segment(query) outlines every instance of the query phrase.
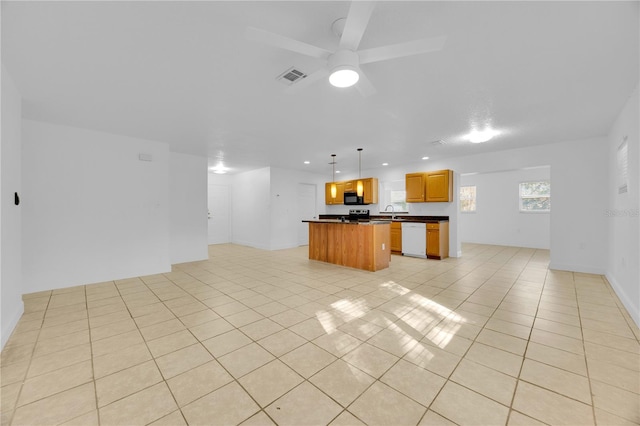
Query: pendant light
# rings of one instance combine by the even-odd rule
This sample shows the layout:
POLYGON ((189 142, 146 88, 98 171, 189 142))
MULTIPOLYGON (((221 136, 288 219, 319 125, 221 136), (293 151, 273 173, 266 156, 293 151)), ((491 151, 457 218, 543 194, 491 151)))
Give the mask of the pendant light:
POLYGON ((332 182, 330 188, 331 198, 335 199, 337 195, 337 187, 335 181, 335 166, 336 162, 335 160, 336 154, 331 154, 332 160, 333 161, 329 164, 332 164, 332 169, 333 173, 332 174, 332 182))
POLYGON ((363 182, 361 178, 361 153, 363 149, 364 148, 358 148, 357 150, 359 154, 359 178, 357 182, 357 196, 362 198, 364 190, 363 186, 363 182))

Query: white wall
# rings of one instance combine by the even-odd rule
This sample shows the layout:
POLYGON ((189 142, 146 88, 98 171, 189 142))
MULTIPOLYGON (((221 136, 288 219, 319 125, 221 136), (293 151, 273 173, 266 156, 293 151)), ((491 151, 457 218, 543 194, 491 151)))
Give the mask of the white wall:
POLYGON ((527 181, 550 181, 550 167, 538 167, 526 169, 466 175, 460 177, 460 186, 476 185, 476 212, 460 213, 459 219, 460 225, 460 239, 465 242, 546 249, 550 248, 550 213, 520 213, 519 208, 519 183, 527 181))
POLYGON ((213 173, 208 172, 208 211, 209 215, 208 222, 208 244, 220 244, 232 242, 231 235, 232 217, 231 213, 233 208, 231 203, 232 179, 231 175, 213 173))
POLYGON ((233 208, 231 212, 232 220, 232 241, 237 244, 269 250, 271 246, 270 239, 270 226, 271 222, 270 203, 270 171, 268 167, 238 174, 233 177, 233 190, 231 196, 231 204, 233 208))
POLYGON ((207 195, 208 191, 207 178, 207 167, 208 159, 204 157, 182 154, 171 152, 169 158, 169 195, 170 217, 170 260, 172 264, 207 259, 208 257, 207 228, 207 195))
POLYGON ((316 185, 317 205, 317 212, 320 202, 324 205, 324 188, 325 178, 319 175, 297 171, 274 168, 270 168, 271 179, 270 198, 270 214, 271 218, 270 229, 270 249, 274 250, 294 247, 298 245, 299 224, 301 219, 298 209, 298 184, 303 183, 316 185))
MULTIPOLYGON (((298 200, 298 187, 300 183, 315 185, 317 189, 316 210, 318 214, 325 212, 324 197, 324 176, 297 171, 277 168, 265 168, 229 176, 209 174, 209 186, 216 185, 227 186, 231 194, 231 199, 228 207, 232 232, 229 240, 234 243, 269 250, 276 250, 298 246, 300 218, 298 200)), ((214 226, 211 219, 209 227, 214 226)))
POLYGON ((1 201, 0 219, 0 349, 5 345, 24 310, 22 299, 22 248, 21 225, 22 207, 14 205, 14 195, 15 191, 22 197, 21 156, 21 97, 11 77, 2 65, 1 76, 1 91, 2 95, 1 112, 0 177, 0 197, 1 201))
POLYGON ((606 219, 606 228, 609 233, 608 238, 607 278, 636 323, 640 326, 640 278, 639 265, 640 261, 639 192, 640 183, 639 168, 639 130, 638 117, 640 116, 638 87, 636 88, 615 122, 608 137, 608 149, 609 171, 607 191, 608 201, 608 209, 605 215, 606 219), (618 193, 618 175, 617 152, 625 136, 628 147, 628 192, 618 193))
POLYGON ((23 271, 24 293, 170 271, 169 178, 169 152, 167 144, 23 119, 23 271), (139 161, 140 153, 151 155, 153 161, 139 161))

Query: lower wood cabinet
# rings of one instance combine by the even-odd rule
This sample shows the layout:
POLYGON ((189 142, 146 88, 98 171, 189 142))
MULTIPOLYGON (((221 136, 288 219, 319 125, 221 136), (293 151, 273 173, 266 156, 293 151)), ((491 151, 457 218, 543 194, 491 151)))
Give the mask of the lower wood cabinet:
POLYGON ((388 268, 390 260, 390 227, 388 223, 362 224, 333 222, 311 221, 309 225, 309 259, 321 261, 364 270, 373 271, 388 268))
POLYGON ((402 253, 402 230, 400 222, 392 222, 390 230, 390 249, 392 253, 402 253))
POLYGON ((449 257, 449 222, 445 221, 442 221, 437 223, 427 223, 426 252, 428 258, 439 259, 443 259, 449 257))

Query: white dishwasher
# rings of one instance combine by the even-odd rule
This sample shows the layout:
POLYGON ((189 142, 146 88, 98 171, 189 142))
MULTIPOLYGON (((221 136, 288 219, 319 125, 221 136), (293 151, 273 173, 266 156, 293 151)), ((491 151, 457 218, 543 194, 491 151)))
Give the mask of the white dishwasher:
POLYGON ((406 222, 401 223, 402 235, 402 254, 408 256, 413 256, 426 258, 426 223, 406 222))

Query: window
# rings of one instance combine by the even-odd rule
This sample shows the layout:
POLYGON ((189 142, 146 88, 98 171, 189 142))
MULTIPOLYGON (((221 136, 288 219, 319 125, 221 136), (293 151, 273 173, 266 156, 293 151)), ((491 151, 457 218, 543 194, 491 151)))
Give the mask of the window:
POLYGON ((405 179, 389 181, 381 182, 380 187, 380 204, 379 202, 380 211, 384 211, 391 212, 389 205, 393 206, 393 212, 407 212, 408 207, 406 200, 405 179))
POLYGON ((533 181, 531 182, 522 182, 519 186, 519 208, 520 212, 550 212, 550 181, 533 181))
POLYGON ((472 186, 460 186, 460 212, 476 212, 476 185, 472 186))
POLYGON ((390 197, 390 204, 392 204, 394 208, 394 211, 407 211, 406 196, 406 190, 391 190, 389 195, 390 197))

